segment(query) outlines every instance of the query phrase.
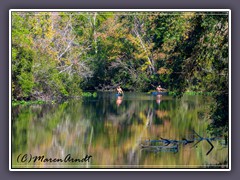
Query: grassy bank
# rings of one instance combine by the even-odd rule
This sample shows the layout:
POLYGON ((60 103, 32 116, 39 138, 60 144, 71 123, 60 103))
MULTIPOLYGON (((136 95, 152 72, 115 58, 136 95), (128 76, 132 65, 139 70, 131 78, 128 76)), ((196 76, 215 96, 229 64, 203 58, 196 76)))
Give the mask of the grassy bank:
MULTIPOLYGON (((12 104, 13 107, 19 105, 26 105, 41 104, 55 104, 56 102, 55 100, 49 101, 40 100, 30 101, 32 100, 28 101, 23 100, 17 101, 19 100, 14 100, 13 99, 12 104)), ((95 92, 83 92, 80 97, 97 97, 97 93, 95 92)), ((75 97, 70 97, 73 98, 75 97)))
MULTIPOLYGON (((22 105, 26 105, 41 104, 50 104, 48 103, 54 104, 57 102, 53 100, 51 101, 38 100, 34 101, 28 101, 20 100, 22 101, 13 100, 12 102, 12 106, 22 105)), ((191 91, 183 93, 185 95, 205 95, 210 96, 214 94, 211 92, 194 92, 191 91)), ((81 96, 79 97, 97 97, 97 92, 82 92, 81 96)), ((175 92, 169 91, 168 94, 172 96, 177 95, 177 92, 175 92)), ((149 94, 153 92, 148 92, 148 94, 149 94)), ((72 97, 70 98, 74 98, 76 97, 72 97)))
POLYGON ((26 105, 39 104, 45 104, 48 102, 40 100, 34 101, 25 101, 23 100, 19 101, 13 100, 12 102, 12 106, 22 105, 26 105))
MULTIPOLYGON (((186 91, 188 92, 184 92, 183 95, 202 95, 209 96, 213 95, 213 92, 200 92, 190 91, 186 91)), ((169 94, 168 95, 174 96, 182 93, 179 92, 169 91, 165 91, 169 94)), ((157 92, 155 91, 149 91, 148 94, 150 94, 154 92, 157 92)))
MULTIPOLYGON (((209 96, 213 95, 213 92, 200 92, 189 91, 182 93, 185 95, 205 95, 209 96)), ((175 92, 173 92, 171 91, 167 93, 170 95, 176 95, 179 93, 175 92)))
POLYGON ((93 93, 89 92, 83 92, 82 95, 82 97, 97 97, 97 92, 91 92, 93 93))

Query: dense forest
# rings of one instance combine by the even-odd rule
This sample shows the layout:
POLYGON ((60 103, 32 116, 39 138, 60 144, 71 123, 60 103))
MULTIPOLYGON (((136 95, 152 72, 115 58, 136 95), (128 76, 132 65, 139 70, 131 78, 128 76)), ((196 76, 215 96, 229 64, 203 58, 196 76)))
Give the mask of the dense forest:
POLYGON ((12 12, 12 42, 12 100, 49 100, 80 96, 85 91, 101 91, 114 90, 119 84, 126 91, 148 91, 154 89, 159 84, 179 96, 186 91, 201 92, 211 92, 213 97, 216 101, 209 117, 212 121, 210 128, 217 127, 220 132, 228 132, 228 126, 229 58, 228 42, 229 36, 228 12, 12 12))

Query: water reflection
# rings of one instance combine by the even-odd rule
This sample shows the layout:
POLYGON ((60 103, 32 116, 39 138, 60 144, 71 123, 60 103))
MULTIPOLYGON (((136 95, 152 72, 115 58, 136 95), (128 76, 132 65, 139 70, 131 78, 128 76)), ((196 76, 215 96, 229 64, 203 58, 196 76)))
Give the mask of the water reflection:
POLYGON ((116 102, 117 106, 121 106, 119 105, 121 104, 123 100, 123 96, 117 96, 116 102))
POLYGON ((148 139, 166 139, 179 140, 192 138, 192 129, 194 129, 204 137, 210 137, 206 132, 208 122, 207 115, 209 112, 210 99, 196 96, 186 97, 179 100, 167 96, 155 97, 145 94, 127 93, 121 98, 115 96, 115 94, 105 93, 99 94, 97 98, 88 98, 76 101, 70 101, 62 104, 50 105, 19 106, 12 109, 12 121, 13 127, 12 131, 13 167, 64 167, 80 168, 94 167, 103 168, 110 167, 127 168, 131 167, 178 168, 193 168, 217 166, 224 168, 228 166, 221 166, 228 164, 228 148, 224 146, 221 139, 212 142, 215 147, 207 157, 206 154, 209 150, 209 144, 204 141, 193 147, 189 144, 179 146, 177 152, 168 150, 155 152, 143 150, 139 144, 148 139), (64 158, 68 153, 73 157, 83 157, 87 155, 92 155, 91 161, 82 163, 53 163, 51 164, 42 162, 28 163, 18 163, 16 159, 19 153, 31 153, 35 155, 44 155, 48 157, 53 157, 64 158))
POLYGON ((156 98, 156 103, 160 105, 161 101, 161 99, 162 95, 157 95, 156 98))

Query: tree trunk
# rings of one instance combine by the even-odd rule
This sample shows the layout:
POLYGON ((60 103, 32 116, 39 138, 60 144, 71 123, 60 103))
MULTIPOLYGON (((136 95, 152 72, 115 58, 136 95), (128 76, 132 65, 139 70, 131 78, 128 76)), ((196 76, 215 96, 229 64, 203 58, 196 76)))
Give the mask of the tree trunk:
POLYGON ((145 53, 146 53, 147 59, 150 65, 149 64, 149 68, 152 75, 155 71, 154 65, 154 61, 152 59, 148 54, 148 51, 150 50, 147 49, 143 40, 141 37, 141 36, 138 31, 138 25, 136 17, 135 16, 134 23, 134 32, 137 37, 139 40, 143 49, 144 49, 145 53))
POLYGON ((96 22, 97 12, 95 12, 93 18, 93 31, 94 41, 95 53, 96 55, 98 51, 97 48, 98 50, 97 46, 97 42, 96 29, 96 22))

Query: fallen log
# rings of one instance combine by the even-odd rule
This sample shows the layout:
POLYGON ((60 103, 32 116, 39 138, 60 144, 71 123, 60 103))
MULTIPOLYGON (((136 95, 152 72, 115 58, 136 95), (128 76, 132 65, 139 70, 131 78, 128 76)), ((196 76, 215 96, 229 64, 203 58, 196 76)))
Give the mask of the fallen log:
POLYGON ((207 155, 209 155, 212 150, 214 149, 214 145, 211 142, 211 141, 219 139, 219 138, 214 137, 210 138, 206 138, 201 136, 193 130, 193 133, 198 137, 190 140, 185 138, 184 138, 181 140, 176 140, 168 139, 160 137, 160 139, 152 139, 154 140, 149 139, 144 141, 145 144, 141 144, 141 148, 144 149, 154 149, 154 151, 160 151, 168 149, 169 150, 173 149, 178 150, 178 147, 180 144, 185 145, 192 143, 195 143, 193 142, 198 141, 191 147, 196 147, 196 145, 202 141, 207 141, 210 146, 211 146, 209 150, 206 154, 207 155), (156 144, 161 143, 163 144, 158 145, 156 144), (170 145, 172 146, 169 146, 170 145))

